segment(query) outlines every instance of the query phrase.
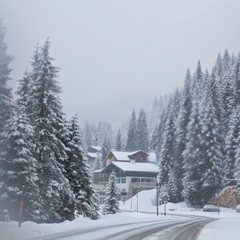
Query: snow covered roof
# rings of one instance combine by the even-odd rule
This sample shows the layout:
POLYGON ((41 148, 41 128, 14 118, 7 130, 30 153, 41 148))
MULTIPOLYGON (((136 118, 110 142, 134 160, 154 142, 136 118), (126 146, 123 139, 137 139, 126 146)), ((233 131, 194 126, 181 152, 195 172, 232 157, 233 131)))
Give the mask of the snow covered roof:
MULTIPOLYGON (((140 149, 139 151, 131 152, 124 152, 116 151, 112 151, 112 153, 115 157, 117 160, 122 161, 126 161, 130 162, 132 160, 128 157, 135 154, 139 152, 140 151, 141 151, 140 149)), ((148 161, 151 162, 155 163, 156 161, 156 154, 154 153, 145 153, 148 155, 147 158, 148 161)))
POLYGON ((88 154, 87 155, 93 158, 97 158, 97 154, 99 153, 94 153, 88 152, 88 154))
POLYGON ((117 160, 126 161, 130 161, 130 159, 128 155, 131 153, 127 152, 123 152, 117 151, 112 151, 112 153, 115 157, 117 160))
POLYGON ((98 151, 101 151, 101 147, 99 146, 91 146, 89 147, 98 151))
POLYGON ((111 163, 113 164, 119 168, 124 171, 144 172, 151 172, 158 173, 159 171, 159 169, 155 164, 151 163, 142 163, 134 162, 136 163, 126 162, 118 162, 116 161, 111 163))
POLYGON ((149 162, 156 163, 157 162, 156 159, 156 154, 154 153, 147 153, 149 154, 148 158, 147 158, 149 162))

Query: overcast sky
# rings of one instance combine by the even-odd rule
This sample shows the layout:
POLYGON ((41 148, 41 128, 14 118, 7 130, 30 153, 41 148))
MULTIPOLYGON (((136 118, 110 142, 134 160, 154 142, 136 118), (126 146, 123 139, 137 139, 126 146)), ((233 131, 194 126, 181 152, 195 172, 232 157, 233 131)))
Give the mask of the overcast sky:
POLYGON ((0 14, 7 29, 6 39, 9 53, 15 58, 12 64, 14 70, 12 74, 13 84, 20 78, 28 65, 34 49, 38 42, 41 44, 49 37, 52 44, 51 49, 51 55, 56 59, 56 65, 60 67, 59 81, 63 91, 61 96, 64 109, 68 116, 72 116, 77 112, 81 122, 88 120, 108 120, 117 124, 128 119, 133 108, 148 108, 152 104, 154 97, 173 92, 175 88, 183 86, 185 74, 188 67, 193 71, 199 58, 204 68, 211 67, 214 63, 218 53, 223 53, 226 48, 237 54, 240 49, 240 0, 234 0, 0 0, 0 14))

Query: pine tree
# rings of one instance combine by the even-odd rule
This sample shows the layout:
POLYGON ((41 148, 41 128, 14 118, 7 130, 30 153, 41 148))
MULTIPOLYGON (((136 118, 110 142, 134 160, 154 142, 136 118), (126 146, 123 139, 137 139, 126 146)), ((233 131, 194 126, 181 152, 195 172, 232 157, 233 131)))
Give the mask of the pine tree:
POLYGON ((89 146, 93 145, 92 142, 92 130, 91 126, 89 122, 86 122, 84 128, 84 132, 83 130, 84 137, 87 147, 91 147, 89 146))
POLYGON ((170 202, 176 203, 182 200, 180 188, 179 190, 179 178, 177 178, 177 173, 175 168, 171 168, 168 174, 168 178, 169 180, 167 185, 168 189, 168 197, 170 202))
MULTIPOLYGON (((176 166, 177 171, 175 171, 176 176, 175 177, 182 180, 184 171, 183 170, 183 153, 186 148, 187 140, 187 134, 188 130, 187 127, 190 121, 190 118, 192 106, 192 95, 191 80, 192 82, 191 75, 189 69, 188 70, 186 74, 185 82, 183 92, 181 93, 181 97, 180 108, 178 118, 176 124, 176 137, 175 154, 177 161, 177 168, 176 166)), ((177 184, 178 187, 180 192, 183 190, 182 181, 178 181, 177 184)), ((179 200, 181 200, 181 198, 179 195, 179 200)))
POLYGON ((183 153, 184 161, 184 170, 183 187, 184 185, 183 194, 184 198, 187 203, 194 206, 198 206, 203 204, 202 195, 202 173, 201 169, 203 164, 202 161, 203 160, 202 155, 202 150, 201 146, 202 138, 202 129, 199 110, 199 99, 195 96, 193 103, 193 105, 190 117, 190 121, 188 125, 187 142, 186 148, 183 153))
POLYGON ((40 196, 40 192, 38 184, 37 165, 37 161, 33 156, 33 151, 35 147, 33 140, 34 132, 32 126, 28 124, 29 120, 24 114, 16 115, 17 116, 12 117, 7 123, 5 127, 5 132, 1 135, 4 151, 0 152, 1 160, 1 165, 2 173, 0 177, 0 182, 2 182, 1 189, 0 203, 1 207, 8 209, 12 220, 19 220, 18 216, 20 200, 24 202, 23 216, 22 221, 37 221, 35 222, 43 221, 46 216, 43 215, 42 196, 40 196))
POLYGON ((202 91, 201 91, 203 88, 203 74, 201 64, 199 60, 197 66, 197 67, 193 76, 193 86, 192 84, 193 91, 198 92, 198 96, 201 101, 202 98, 202 93, 201 95, 202 91))
POLYGON ((152 136, 155 129, 159 126, 162 113, 164 109, 165 109, 168 102, 169 98, 168 96, 160 96, 159 98, 155 98, 148 118, 149 119, 148 123, 149 129, 149 134, 152 136))
POLYGON ((234 98, 233 100, 235 90, 234 89, 234 78, 230 75, 232 75, 231 70, 232 69, 231 64, 231 59, 227 50, 225 50, 224 56, 222 60, 222 70, 223 68, 222 76, 223 80, 222 81, 222 89, 223 95, 222 93, 223 115, 223 122, 224 126, 223 130, 228 129, 229 117, 232 113, 233 109, 234 98))
POLYGON ((163 183, 165 184, 162 184, 159 190, 159 204, 164 204, 165 202, 169 202, 170 198, 169 197, 169 187, 167 183, 163 183))
POLYGON ((4 128, 7 120, 11 118, 12 110, 13 112, 12 94, 12 90, 7 85, 8 81, 11 79, 10 76, 11 70, 9 66, 10 63, 12 59, 7 53, 7 46, 4 41, 5 34, 5 30, 3 29, 1 19, 0 20, 0 133, 4 131, 4 128))
MULTIPOLYGON (((103 163, 106 163, 105 162, 106 158, 111 151, 111 144, 110 140, 108 136, 106 136, 106 138, 104 140, 101 151, 102 159, 103 163)), ((106 164, 102 164, 104 165, 106 164)))
POLYGON ((115 150, 117 151, 121 151, 122 149, 122 137, 120 129, 119 129, 116 136, 115 145, 115 150))
POLYGON ((126 151, 132 152, 130 151, 136 151, 140 149, 138 149, 137 136, 137 122, 135 110, 133 110, 132 113, 129 125, 127 137, 126 147, 126 151))
POLYGON ((17 104, 20 109, 21 107, 21 111, 24 111, 27 115, 27 110, 29 106, 26 105, 29 103, 28 99, 30 90, 31 78, 31 74, 30 74, 27 69, 24 73, 24 74, 23 78, 18 81, 18 88, 16 94, 18 95, 17 104))
MULTIPOLYGON (((212 72, 212 76, 214 79, 215 88, 213 91, 213 95, 214 103, 216 110, 216 114, 219 121, 219 122, 224 123, 224 116, 223 112, 224 106, 223 102, 224 88, 223 71, 223 67, 221 55, 219 54, 215 65, 213 68, 212 72)), ((221 130, 224 131, 224 129, 221 130)))
MULTIPOLYGON (((233 177, 234 175, 234 179, 240 180, 240 146, 239 148, 240 144, 240 137, 238 137, 237 142, 238 145, 236 146, 238 146, 236 150, 236 156, 235 167, 235 171, 233 177)), ((239 181, 238 180, 237 183, 239 189, 240 185, 239 181)))
POLYGON ((99 153, 98 151, 97 156, 95 160, 94 167, 93 165, 93 170, 98 170, 103 168, 104 166, 104 162, 103 164, 101 153, 99 153))
MULTIPOLYGON (((159 126, 155 129, 152 135, 151 140, 150 146, 152 150, 153 150, 158 154, 159 153, 162 146, 163 138, 163 132, 164 132, 167 119, 167 115, 165 109, 163 109, 162 113, 161 113, 159 126)), ((157 155, 157 159, 159 159, 159 156, 157 155)))
POLYGON ((146 115, 144 111, 145 110, 140 110, 139 116, 137 122, 137 135, 138 149, 142 150, 146 152, 150 151, 149 150, 149 135, 147 121, 146 115))
POLYGON ((236 108, 236 106, 240 105, 240 53, 237 58, 233 68, 231 77, 234 85, 233 84, 233 89, 234 91, 232 92, 234 95, 232 99, 232 101, 231 105, 235 108, 236 108))
POLYGON ((204 197, 205 203, 219 190, 222 185, 222 170, 223 166, 222 163, 223 159, 222 150, 222 140, 220 134, 220 129, 219 124, 216 113, 216 108, 214 105, 214 96, 215 84, 214 80, 215 80, 214 76, 209 77, 206 74, 206 80, 207 80, 204 100, 203 103, 203 116, 202 121, 203 131, 202 138, 203 154, 203 158, 204 164, 201 170, 202 170, 203 189, 202 190, 204 197))
POLYGON ((67 159, 67 155, 65 151, 65 147, 61 139, 64 129, 64 120, 61 103, 59 97, 61 90, 59 86, 58 87, 57 76, 58 68, 53 65, 53 60, 49 54, 50 43, 49 43, 48 39, 42 47, 37 49, 33 58, 29 94, 26 105, 27 107, 26 112, 30 118, 35 130, 35 139, 36 143, 35 156, 39 163, 38 165, 39 183, 41 195, 47 195, 44 199, 44 206, 45 214, 48 222, 58 222, 67 219, 69 210, 71 213, 72 203, 74 200, 70 185, 63 173, 64 171, 63 165, 67 159))
MULTIPOLYGON (((237 156, 239 143, 238 142, 240 134, 240 106, 238 106, 231 116, 229 122, 229 129, 226 136, 225 143, 225 150, 226 154, 225 157, 226 161, 225 162, 224 173, 224 177, 228 179, 234 179, 234 176, 237 164, 236 163, 237 156)), ((229 185, 235 185, 235 181, 227 181, 226 184, 229 185)))
POLYGON ((163 140, 160 151, 160 152, 156 154, 159 156, 159 167, 160 171, 159 175, 161 184, 162 183, 168 183, 169 179, 169 173, 172 168, 173 171, 174 165, 176 163, 174 146, 176 145, 176 120, 178 115, 179 107, 179 94, 178 90, 177 90, 171 101, 169 103, 167 110, 167 119, 163 135, 163 140))
POLYGON ((98 210, 99 210, 97 198, 93 185, 90 173, 89 165, 87 163, 87 159, 82 148, 82 137, 78 123, 77 115, 70 120, 69 126, 69 137, 68 142, 66 145, 68 149, 67 152, 68 160, 65 166, 65 172, 66 177, 69 181, 72 190, 76 200, 76 205, 71 214, 74 219, 74 210, 76 210, 79 215, 83 215, 88 217, 92 219, 97 219, 99 216, 98 210))
POLYGON ((116 176, 115 172, 113 171, 110 175, 109 180, 107 186, 106 193, 107 197, 106 197, 103 209, 103 213, 104 215, 109 214, 114 214, 120 211, 119 206, 119 201, 118 199, 119 191, 117 187, 116 176))
POLYGON ((101 146, 103 145, 105 139, 108 138, 109 138, 111 144, 112 142, 112 133, 111 124, 109 122, 105 121, 100 121, 98 124, 96 129, 98 138, 98 145, 101 146))

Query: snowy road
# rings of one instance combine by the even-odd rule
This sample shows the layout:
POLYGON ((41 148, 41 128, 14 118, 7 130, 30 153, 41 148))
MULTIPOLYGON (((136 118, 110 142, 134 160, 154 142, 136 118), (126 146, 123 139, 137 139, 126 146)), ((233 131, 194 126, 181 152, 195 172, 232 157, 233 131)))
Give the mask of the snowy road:
POLYGON ((149 236, 143 239, 146 240, 193 240, 197 239, 199 233, 205 225, 215 220, 211 218, 199 217, 194 219, 193 219, 189 222, 175 225, 162 231, 160 231, 149 236))
POLYGON ((34 240, 83 240, 87 239, 90 240, 138 240, 142 239, 151 240, 155 239, 168 240, 181 240, 194 239, 201 227, 210 222, 214 220, 213 219, 202 217, 189 217, 189 219, 162 220, 124 224, 113 225, 109 226, 89 228, 86 229, 74 230, 62 233, 56 234, 51 235, 39 238, 35 238, 34 240))

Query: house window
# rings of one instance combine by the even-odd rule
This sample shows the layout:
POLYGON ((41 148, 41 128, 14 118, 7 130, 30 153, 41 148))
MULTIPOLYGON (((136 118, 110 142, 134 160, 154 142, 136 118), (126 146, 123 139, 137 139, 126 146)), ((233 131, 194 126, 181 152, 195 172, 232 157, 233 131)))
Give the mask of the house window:
POLYGON ((132 183, 139 182, 140 182, 140 178, 132 178, 131 181, 132 183))
POLYGON ((118 184, 122 184, 126 183, 126 178, 124 177, 119 177, 118 179, 117 177, 117 182, 118 184))
POLYGON ((121 183, 126 183, 126 178, 121 178, 121 183))

